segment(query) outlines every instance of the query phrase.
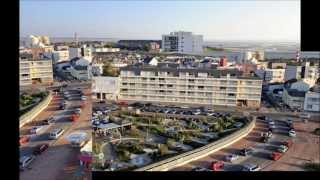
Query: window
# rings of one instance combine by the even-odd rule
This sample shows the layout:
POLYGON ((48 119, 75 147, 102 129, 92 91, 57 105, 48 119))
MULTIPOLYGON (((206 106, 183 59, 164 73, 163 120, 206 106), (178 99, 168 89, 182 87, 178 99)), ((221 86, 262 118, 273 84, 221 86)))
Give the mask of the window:
POLYGON ((307 105, 307 109, 312 109, 312 105, 307 105))
POLYGON ((122 83, 122 85, 127 85, 127 83, 122 83))
POLYGON ((150 78, 151 81, 154 81, 156 79, 154 78, 150 78))
POLYGON ((226 87, 220 87, 220 90, 226 90, 226 87))

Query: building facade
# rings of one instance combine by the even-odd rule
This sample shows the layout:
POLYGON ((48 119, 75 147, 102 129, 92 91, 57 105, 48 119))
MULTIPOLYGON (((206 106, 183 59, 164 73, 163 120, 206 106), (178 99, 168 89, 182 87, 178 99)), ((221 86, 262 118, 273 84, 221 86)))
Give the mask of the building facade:
POLYGON ((316 112, 320 112, 320 86, 318 85, 317 85, 313 87, 306 93, 305 98, 304 105, 304 109, 305 111, 316 112))
POLYGON ((53 82, 53 73, 52 60, 42 60, 24 59, 20 59, 19 65, 20 85, 21 86, 25 86, 33 84, 40 83, 49 84, 53 82))
POLYGON ((202 49, 203 43, 203 36, 201 35, 194 35, 190 32, 179 31, 177 32, 172 32, 168 35, 162 35, 162 47, 163 51, 168 52, 191 53, 200 53, 204 50, 202 49))
POLYGON ((235 70, 200 69, 188 69, 178 68, 176 64, 158 64, 158 66, 137 66, 131 65, 120 69, 120 95, 118 99, 132 101, 146 101, 164 103, 179 103, 192 104, 207 105, 211 106, 215 105, 228 106, 243 106, 252 108, 256 108, 260 107, 260 103, 262 87, 262 80, 256 77, 250 77, 242 76, 242 72, 235 70))
POLYGON ((255 72, 256 74, 266 82, 268 83, 283 82, 284 82, 285 70, 286 69, 270 69, 266 68, 268 69, 257 69, 255 72))
POLYGON ((101 100, 117 100, 119 93, 119 77, 112 77, 100 76, 96 76, 98 77, 93 77, 92 82, 92 92, 94 96, 94 98, 101 100))

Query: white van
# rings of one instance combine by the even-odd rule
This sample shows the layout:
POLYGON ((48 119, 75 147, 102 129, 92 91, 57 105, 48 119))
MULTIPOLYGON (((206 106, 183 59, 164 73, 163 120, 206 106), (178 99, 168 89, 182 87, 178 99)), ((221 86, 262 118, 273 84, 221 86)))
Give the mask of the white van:
POLYGON ((28 167, 28 166, 35 158, 35 156, 31 155, 33 156, 24 156, 20 157, 20 163, 19 161, 20 169, 24 169, 24 168, 28 167))
POLYGON ((49 138, 50 139, 58 139, 58 137, 62 135, 64 131, 63 129, 54 129, 51 133, 50 131, 49 138))

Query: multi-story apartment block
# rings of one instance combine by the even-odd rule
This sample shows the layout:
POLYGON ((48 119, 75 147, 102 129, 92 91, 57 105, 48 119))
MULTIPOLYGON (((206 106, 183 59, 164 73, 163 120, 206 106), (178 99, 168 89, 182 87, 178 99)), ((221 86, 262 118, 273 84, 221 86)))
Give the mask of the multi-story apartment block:
POLYGON ((53 81, 53 75, 52 60, 42 60, 26 59, 22 59, 20 58, 19 70, 20 78, 20 86, 24 86, 29 85, 36 83, 52 83, 53 81))
POLYGON ((190 53, 194 53, 201 52, 204 50, 202 49, 203 43, 203 36, 201 35, 194 35, 190 32, 179 31, 177 32, 172 32, 168 35, 162 35, 162 47, 163 51, 167 52, 171 52, 190 53))
POLYGON ((92 49, 90 47, 86 47, 84 44, 81 48, 79 47, 69 47, 69 58, 72 59, 76 57, 82 57, 90 61, 91 63, 92 59, 92 49))
POLYGON ((178 64, 160 63, 156 66, 140 65, 130 65, 126 67, 120 68, 120 90, 119 99, 130 101, 145 101, 163 103, 171 103, 194 104, 210 106, 218 105, 225 106, 244 106, 252 108, 256 108, 260 107, 260 103, 262 87, 262 80, 254 75, 246 76, 236 69, 228 70, 221 70, 206 68, 183 68, 178 64))
POLYGON ((311 67, 310 62, 303 62, 302 64, 292 65, 287 65, 285 73, 285 81, 292 79, 306 79, 310 81, 310 80, 315 82, 319 76, 319 67, 315 65, 316 66, 312 66, 311 67))
POLYGON ((257 69, 255 72, 256 74, 266 82, 269 83, 280 82, 284 82, 285 69, 271 69, 268 68, 264 69, 257 69))

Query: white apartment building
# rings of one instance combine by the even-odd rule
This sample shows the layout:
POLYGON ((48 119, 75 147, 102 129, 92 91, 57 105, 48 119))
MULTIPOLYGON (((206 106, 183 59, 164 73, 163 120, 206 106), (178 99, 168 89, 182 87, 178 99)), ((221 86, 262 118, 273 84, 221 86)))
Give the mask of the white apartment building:
POLYGON ((300 65, 287 65, 285 73, 285 81, 292 79, 306 79, 306 81, 313 82, 313 85, 318 77, 319 79, 319 67, 317 66, 310 66, 310 63, 308 62, 304 62, 300 65))
POLYGON ((92 52, 96 53, 103 52, 119 52, 120 50, 120 48, 105 48, 95 47, 97 48, 92 48, 92 52))
POLYGON ((172 32, 168 35, 162 35, 162 47, 163 51, 168 52, 191 53, 200 53, 204 50, 202 49, 203 43, 203 36, 201 35, 194 35, 190 32, 179 31, 177 32, 172 32))
POLYGON ((27 59, 20 59, 19 66, 19 72, 20 86, 25 86, 37 83, 43 83, 48 84, 53 82, 53 75, 52 60, 37 60, 31 59, 33 60, 27 59))
POLYGON ((104 99, 111 100, 117 100, 119 93, 119 77, 113 77, 101 76, 97 76, 92 78, 92 92, 94 96, 94 98, 101 100, 106 100, 104 99))
POLYGON ((90 61, 91 63, 92 59, 92 49, 90 47, 86 47, 85 45, 80 48, 78 47, 70 47, 68 51, 69 51, 69 58, 71 59, 77 57, 82 57, 90 61))
POLYGON ((65 61, 69 60, 69 51, 67 50, 58 50, 60 51, 56 51, 52 52, 52 58, 53 62, 56 62, 54 63, 58 62, 65 61))
POLYGON ((313 87, 305 94, 304 106, 304 110, 306 111, 315 112, 320 112, 320 86, 318 85, 317 85, 313 87))
POLYGON ((270 83, 280 82, 284 82, 285 70, 286 69, 271 69, 267 68, 265 69, 257 69, 255 72, 257 75, 258 76, 264 80, 265 82, 270 83))
POLYGON ((120 91, 119 100, 135 101, 142 101, 164 103, 173 103, 206 105, 211 106, 217 105, 226 106, 243 106, 253 108, 259 108, 262 88, 262 81, 260 78, 251 76, 245 76, 239 71, 234 69, 230 70, 204 69, 179 68, 179 64, 175 64, 159 63, 158 66, 136 65, 130 65, 120 69, 120 91))

